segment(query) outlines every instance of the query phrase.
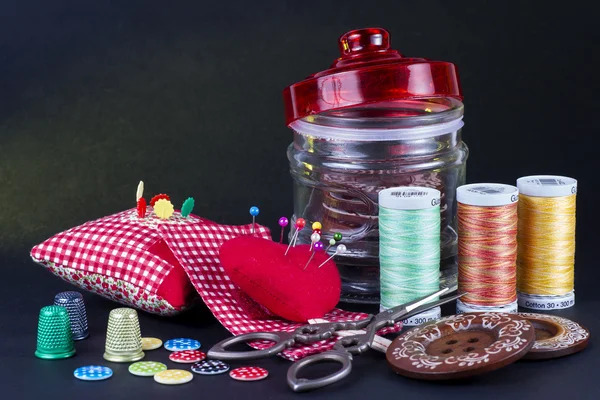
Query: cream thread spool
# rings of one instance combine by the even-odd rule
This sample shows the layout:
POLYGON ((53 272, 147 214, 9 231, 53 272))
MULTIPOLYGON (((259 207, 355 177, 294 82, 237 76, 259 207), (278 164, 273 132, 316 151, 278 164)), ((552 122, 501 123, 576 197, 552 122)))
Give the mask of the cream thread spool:
MULTIPOLYGON (((467 279, 463 274, 461 277, 461 270, 464 266, 461 262, 461 251, 462 245, 467 241, 465 231, 461 236, 460 208, 462 204, 468 207, 481 207, 481 211, 485 212, 487 208, 503 207, 518 202, 519 194, 518 188, 510 185, 491 183, 482 183, 480 184, 472 184, 460 186, 457 190, 457 201, 459 205, 459 274, 458 278, 459 288, 459 292, 464 293, 467 279)), ((469 302, 469 292, 464 298, 457 300, 456 310, 457 314, 468 312, 495 312, 516 313, 518 310, 518 304, 516 298, 516 247, 514 249, 514 261, 512 265, 514 268, 514 284, 511 284, 511 289, 513 301, 490 305, 475 304, 474 302, 469 302)), ((513 239, 516 245, 516 229, 514 229, 514 235, 513 239)), ((482 269, 481 273, 486 273, 482 269)), ((490 249, 493 251, 498 249, 490 249)))
MULTIPOLYGON (((397 187, 379 191, 380 273, 381 297, 380 312, 439 290, 440 238, 440 190, 423 187, 397 187), (421 218, 424 225, 418 224, 421 218)), ((441 318, 440 306, 402 321, 405 326, 413 326, 441 318)))
MULTIPOLYGON (((569 280, 574 281, 574 261, 571 263, 572 267, 552 265, 554 260, 545 258, 540 254, 535 254, 536 248, 528 244, 530 239, 551 241, 546 232, 535 233, 527 232, 535 227, 519 225, 519 256, 517 262, 520 279, 517 284, 518 288, 518 298, 519 306, 535 310, 544 310, 563 309, 571 307, 575 304, 575 296, 574 287, 565 293, 557 295, 549 295, 541 293, 526 293, 522 290, 525 272, 536 273, 532 271, 523 271, 527 266, 524 257, 543 257, 539 261, 547 268, 568 268, 569 280), (525 240, 526 235, 528 240, 525 240)), ((577 195, 577 180, 568 177, 548 175, 523 176, 516 181, 521 195, 536 198, 561 198, 577 195)), ((573 225, 568 228, 573 231, 572 244, 567 245, 568 249, 566 256, 574 259, 575 247, 575 216, 573 216, 573 225)), ((532 216, 530 223, 535 224, 540 215, 532 216)), ((519 205, 520 214, 525 212, 524 205, 519 205)), ((554 210, 555 213, 562 210, 554 210)))

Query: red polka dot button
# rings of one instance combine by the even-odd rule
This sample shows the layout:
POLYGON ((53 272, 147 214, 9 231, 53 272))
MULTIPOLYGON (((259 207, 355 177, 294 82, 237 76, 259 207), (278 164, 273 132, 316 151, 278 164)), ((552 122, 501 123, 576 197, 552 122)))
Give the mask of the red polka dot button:
POLYGON ((206 358, 206 354, 204 352, 196 350, 185 350, 183 351, 178 351, 174 352, 169 355, 169 359, 174 362, 181 363, 193 363, 201 361, 206 358))
POLYGON ((243 381, 255 381, 264 379, 268 376, 268 372, 266 369, 258 367, 241 367, 230 371, 230 377, 236 380, 243 381))

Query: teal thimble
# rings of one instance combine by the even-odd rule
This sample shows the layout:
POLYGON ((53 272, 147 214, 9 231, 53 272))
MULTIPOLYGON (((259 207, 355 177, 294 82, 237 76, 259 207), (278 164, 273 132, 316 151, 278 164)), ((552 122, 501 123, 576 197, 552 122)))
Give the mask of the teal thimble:
POLYGON ((70 321, 67 309, 61 306, 44 306, 40 311, 38 323, 37 346, 35 353, 36 357, 44 359, 59 359, 71 357, 75 354, 75 350, 70 321))

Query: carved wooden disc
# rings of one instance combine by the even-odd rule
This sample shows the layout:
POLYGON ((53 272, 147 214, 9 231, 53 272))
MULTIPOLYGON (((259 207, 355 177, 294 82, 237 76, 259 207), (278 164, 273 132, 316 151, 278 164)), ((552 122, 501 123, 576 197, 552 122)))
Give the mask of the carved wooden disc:
POLYGON ((441 380, 463 378, 480 374, 500 368, 516 361, 526 355, 535 342, 535 330, 530 322, 514 314, 486 312, 488 313, 467 313, 443 318, 437 321, 425 324, 408 331, 396 338, 388 348, 386 356, 389 365, 398 374, 413 378, 431 380, 441 380))
POLYGON ((532 313, 519 313, 518 315, 528 320, 534 326, 535 332, 536 340, 531 350, 523 359, 548 359, 562 357, 576 353, 584 349, 587 345, 590 337, 590 333, 586 328, 575 322, 565 318, 551 315, 532 313))

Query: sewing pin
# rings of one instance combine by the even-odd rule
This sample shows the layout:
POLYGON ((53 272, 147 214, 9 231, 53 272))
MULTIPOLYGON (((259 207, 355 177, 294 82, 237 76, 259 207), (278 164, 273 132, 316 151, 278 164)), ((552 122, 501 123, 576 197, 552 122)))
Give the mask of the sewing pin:
POLYGON ((306 221, 302 218, 298 218, 296 225, 297 229, 298 228, 294 237, 293 238, 293 242, 292 246, 294 247, 296 246, 299 235, 299 232, 305 227, 306 223, 306 221))
POLYGON ((140 200, 139 199, 143 197, 144 187, 144 182, 142 181, 140 181, 137 188, 136 195, 136 202, 140 200))
MULTIPOLYGON (((314 249, 311 255, 304 268, 303 269, 305 270, 312 260, 314 256, 317 251, 322 251, 323 249, 323 244, 319 241, 318 241, 314 243, 314 249)), ((312 239, 312 234, 311 237, 312 239)))
POLYGON ((315 243, 320 241, 321 237, 320 234, 316 233, 314 233, 310 236, 311 242, 311 244, 309 250, 310 251, 312 250, 315 243))
POLYGON ((325 251, 328 252, 331 246, 335 245, 335 243, 341 241, 342 239, 342 234, 338 232, 336 232, 333 237, 333 238, 329 240, 329 245, 325 251))
POLYGON ((296 225, 298 228, 299 226, 299 230, 295 232, 295 236, 293 237, 293 241, 292 246, 295 247, 299 236, 299 231, 303 229, 304 229, 306 223, 304 219, 302 218, 298 218, 296 225))
POLYGON ((331 247, 332 246, 336 244, 335 238, 334 240, 333 238, 329 240, 329 244, 326 250, 324 251, 327 252, 328 252, 331 247))
POLYGON ((281 244, 283 243, 283 239, 285 228, 288 224, 289 222, 287 217, 283 216, 279 219, 278 223, 281 228, 280 243, 281 244))
POLYGON ((249 211, 249 212, 252 217, 252 232, 253 236, 255 232, 255 220, 256 216, 258 216, 260 211, 258 207, 254 206, 252 206, 249 211))
POLYGON ((306 221, 302 218, 298 218, 295 223, 295 227, 296 229, 292 237, 284 255, 288 255, 287 254, 291 246, 294 246, 298 236, 300 230, 302 230, 305 226, 306 221))
POLYGON ((318 268, 320 268, 329 261, 337 255, 345 253, 347 249, 345 245, 341 244, 339 244, 336 248, 336 250, 334 254, 330 256, 330 257, 317 267, 318 268))

